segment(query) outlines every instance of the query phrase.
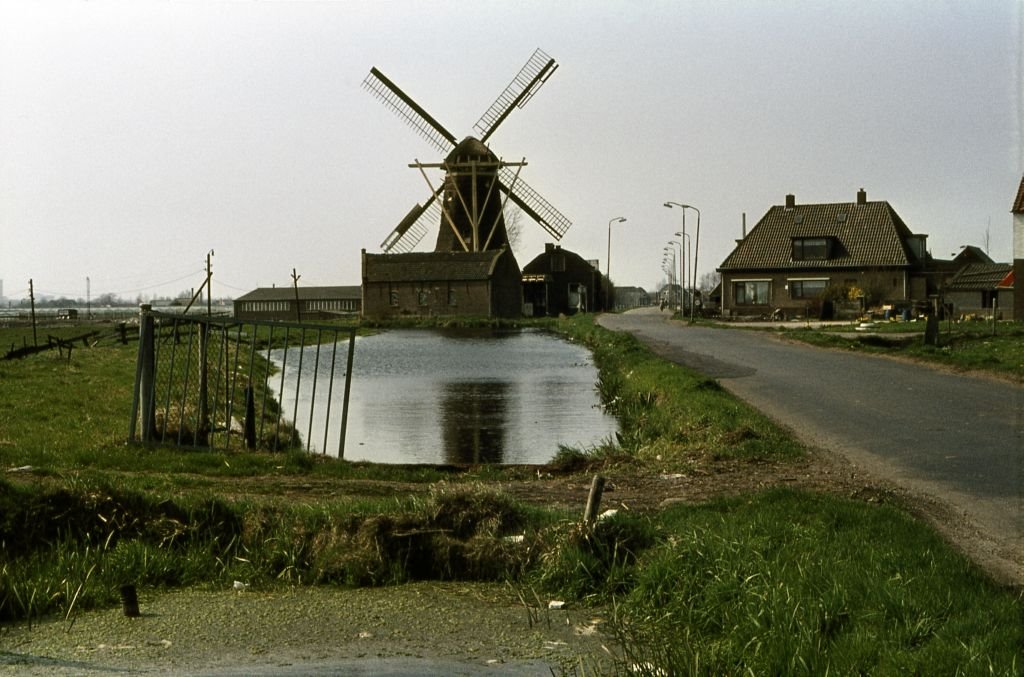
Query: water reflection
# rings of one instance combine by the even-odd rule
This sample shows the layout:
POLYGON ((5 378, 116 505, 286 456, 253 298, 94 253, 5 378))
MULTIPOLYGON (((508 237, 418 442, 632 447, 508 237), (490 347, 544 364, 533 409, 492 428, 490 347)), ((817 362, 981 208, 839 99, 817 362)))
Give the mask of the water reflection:
MULTIPOLYGON (((500 331, 486 330, 463 331, 397 330, 357 339, 349 416, 344 458, 385 463, 540 463, 549 461, 560 444, 587 447, 613 436, 617 422, 600 409, 594 386, 597 374, 588 350, 537 330, 500 331)), ((333 387, 329 368, 323 364, 314 378, 311 359, 304 360, 301 379, 294 372, 300 361, 297 347, 287 353, 288 372, 271 380, 274 393, 282 392, 283 411, 290 416, 295 412, 296 426, 312 449, 338 455, 343 386, 343 368, 335 370, 333 387), (331 391, 330 421, 325 434, 323 422, 327 392, 331 391), (316 403, 310 397, 312 380, 316 381, 316 403), (296 382, 301 384, 296 402, 296 382)), ((279 364, 286 358, 281 350, 272 356, 279 364)))
POLYGON ((479 463, 503 463, 508 419, 507 405, 511 399, 509 383, 490 381, 479 382, 463 381, 444 383, 441 405, 441 420, 446 461, 456 464, 479 463))

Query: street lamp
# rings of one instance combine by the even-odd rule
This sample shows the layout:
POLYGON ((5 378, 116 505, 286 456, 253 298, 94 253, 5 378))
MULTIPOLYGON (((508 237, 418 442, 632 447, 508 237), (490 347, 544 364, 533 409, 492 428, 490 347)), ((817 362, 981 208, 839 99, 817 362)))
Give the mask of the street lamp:
POLYGON ((675 285, 674 280, 680 285, 679 305, 681 316, 683 312, 682 299, 682 286, 681 277, 677 277, 677 272, 679 272, 681 263, 681 247, 679 257, 677 259, 676 248, 670 245, 678 245, 677 241, 669 241, 668 245, 662 249, 665 254, 664 263, 668 263, 668 255, 671 254, 670 271, 669 281, 670 287, 670 302, 671 300, 671 295, 675 285))
MULTIPOLYGON (((670 201, 664 203, 664 206, 670 208, 674 206, 681 208, 683 211, 683 231, 685 234, 685 211, 687 208, 692 209, 697 212, 697 221, 694 251, 693 265, 691 269, 691 274, 693 278, 693 283, 692 288, 696 288, 696 271, 698 262, 699 248, 699 236, 701 213, 697 207, 690 205, 670 201)), ((691 323, 693 320, 693 304, 691 304, 691 323)))
POLYGON ((606 270, 606 277, 610 280, 610 260, 611 238, 611 227, 612 223, 620 223, 628 220, 624 217, 617 217, 609 220, 608 225, 608 242, 607 247, 606 270))
MULTIPOLYGON (((668 244, 677 246, 679 252, 678 257, 678 262, 680 269, 680 279, 683 280, 682 272, 683 260, 684 262, 682 244, 675 240, 670 240, 668 244)), ((680 311, 680 315, 683 316, 685 312, 685 287, 681 282, 680 299, 679 309, 680 311)))
MULTIPOLYGON (((683 262, 686 261, 686 265, 689 266, 689 259, 691 238, 688 234, 681 232, 677 232, 674 234, 678 237, 685 238, 686 244, 686 258, 683 257, 683 243, 675 240, 669 242, 679 246, 679 258, 680 278, 683 279, 683 262)), ((685 293, 683 289, 681 292, 681 298, 680 311, 682 315, 685 311, 685 293)), ((691 295, 691 308, 693 303, 692 293, 691 295)))

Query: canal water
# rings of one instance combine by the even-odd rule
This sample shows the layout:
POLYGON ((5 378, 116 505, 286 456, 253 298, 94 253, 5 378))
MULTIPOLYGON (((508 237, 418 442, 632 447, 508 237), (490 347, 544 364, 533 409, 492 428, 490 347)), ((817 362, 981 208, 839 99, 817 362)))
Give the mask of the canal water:
MULTIPOLYGON (((595 387, 597 372, 588 350, 551 334, 535 330, 395 330, 356 339, 350 404, 344 458, 385 463, 463 464, 467 463, 530 464, 550 462, 561 444, 585 449, 613 437, 618 423, 601 409, 595 387)), ((299 348, 292 348, 287 359, 290 371, 285 376, 282 403, 284 412, 298 411, 296 426, 303 438, 316 451, 338 456, 345 367, 337 367, 332 388, 329 365, 321 365, 316 386, 317 400, 326 399, 329 388, 332 392, 330 418, 325 446, 322 420, 327 406, 309 406, 311 373, 303 373, 297 408, 294 400, 299 348)), ((275 393, 281 389, 281 376, 275 376, 269 384, 275 393)), ((283 350, 273 357, 280 365, 283 350)))

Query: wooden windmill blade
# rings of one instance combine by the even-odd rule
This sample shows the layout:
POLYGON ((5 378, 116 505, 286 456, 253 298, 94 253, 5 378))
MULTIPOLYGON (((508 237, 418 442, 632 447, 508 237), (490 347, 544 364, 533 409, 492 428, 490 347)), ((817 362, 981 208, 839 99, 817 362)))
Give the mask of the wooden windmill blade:
POLYGON ((554 60, 540 49, 536 49, 524 66, 474 126, 474 130, 481 135, 480 140, 485 143, 497 128, 508 116, 514 107, 523 107, 558 67, 554 60))
POLYGON ((572 222, 536 191, 522 180, 508 166, 504 166, 499 170, 500 184, 501 190, 527 214, 556 239, 560 240, 571 226, 572 222))
POLYGON ((361 85, 369 91, 387 107, 442 153, 446 155, 455 147, 456 139, 453 135, 374 66, 361 85))
POLYGON ((386 253, 409 253, 440 220, 441 216, 441 208, 437 197, 441 191, 440 189, 423 205, 416 204, 381 244, 381 249, 386 253))

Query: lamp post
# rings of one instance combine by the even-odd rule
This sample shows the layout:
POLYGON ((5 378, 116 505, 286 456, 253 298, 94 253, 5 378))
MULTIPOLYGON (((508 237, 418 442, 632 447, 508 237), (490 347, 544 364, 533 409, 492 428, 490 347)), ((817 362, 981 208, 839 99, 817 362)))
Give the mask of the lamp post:
MULTIPOLYGON (((693 264, 691 268, 691 273, 693 280, 692 288, 696 289, 696 271, 698 262, 699 248, 699 236, 701 213, 699 209, 691 205, 669 201, 664 203, 664 206, 670 208, 674 206, 678 207, 683 210, 683 233, 685 233, 685 210, 689 208, 697 212, 697 222, 695 239, 693 264)), ((693 304, 691 304, 691 323, 693 320, 693 304)))
MULTIPOLYGON (((670 240, 668 244, 677 246, 679 252, 678 257, 678 262, 680 273, 680 278, 682 281, 683 277, 682 272, 684 259, 683 256, 683 244, 676 240, 670 240)), ((685 313, 685 288, 681 283, 680 300, 680 313, 682 317, 685 313)))
MULTIPOLYGON (((669 264, 671 273, 669 277, 670 291, 670 303, 674 284, 673 280, 679 283, 681 289, 681 283, 677 277, 677 273, 680 260, 677 256, 675 247, 671 246, 673 244, 679 244, 671 240, 663 249, 665 256, 663 259, 663 264, 669 264), (669 253, 671 256, 671 261, 668 260, 669 253)), ((680 293, 680 314, 682 314, 682 293, 680 293)))
POLYGON ((610 261, 611 239, 611 229, 612 223, 620 223, 628 220, 624 217, 616 217, 609 220, 608 225, 608 241, 607 246, 606 269, 606 276, 610 282, 610 261))
MULTIPOLYGON (((683 232, 677 232, 674 234, 678 237, 685 238, 686 246, 686 256, 684 260, 683 255, 683 243, 675 240, 669 241, 679 246, 679 258, 680 276, 682 279, 683 261, 685 260, 687 266, 692 270, 692 266, 690 266, 690 247, 692 240, 688 234, 683 232)), ((691 289, 691 311, 692 311, 693 301, 692 286, 691 289)), ((680 297, 685 299, 685 293, 683 290, 680 297)), ((681 314, 685 308, 681 303, 681 314)), ((691 313, 691 322, 692 320, 692 312, 691 313)))

